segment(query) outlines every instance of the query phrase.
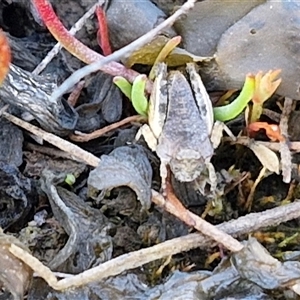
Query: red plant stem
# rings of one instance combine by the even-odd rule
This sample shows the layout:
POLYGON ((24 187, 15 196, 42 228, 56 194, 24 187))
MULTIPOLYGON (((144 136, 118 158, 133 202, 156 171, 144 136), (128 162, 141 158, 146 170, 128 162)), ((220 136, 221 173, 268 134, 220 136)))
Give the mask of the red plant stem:
POLYGON ((108 29, 106 17, 104 10, 99 6, 96 9, 96 15, 98 20, 99 28, 97 32, 97 39, 98 43, 102 50, 104 55, 106 56, 112 53, 111 46, 110 46, 108 29))
POLYGON ((0 84, 2 83, 7 74, 8 73, 11 60, 11 51, 9 46, 8 41, 5 35, 1 29, 0 32, 0 84))
MULTIPOLYGON (((46 0, 32 0, 40 16, 48 29, 57 41, 60 42, 62 46, 76 57, 87 64, 90 64, 96 61, 103 59, 103 56, 89 48, 71 35, 58 18, 49 2, 46 0)), ((112 62, 107 64, 101 68, 102 71, 109 74, 113 76, 122 76, 126 78, 129 82, 133 82, 138 73, 130 69, 127 69, 122 65, 116 62, 112 62)))

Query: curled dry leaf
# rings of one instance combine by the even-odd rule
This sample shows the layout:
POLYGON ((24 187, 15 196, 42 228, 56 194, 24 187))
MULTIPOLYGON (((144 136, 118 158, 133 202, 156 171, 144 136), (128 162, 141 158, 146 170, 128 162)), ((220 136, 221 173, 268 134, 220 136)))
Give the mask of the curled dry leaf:
POLYGON ((11 244, 15 244, 25 250, 28 251, 25 247, 19 240, 12 236, 0 232, 0 264, 1 268, 0 277, 0 288, 4 289, 12 295, 14 300, 23 299, 24 294, 27 290, 31 281, 33 273, 31 269, 12 254, 9 250, 11 244))
POLYGON ((152 169, 147 157, 142 147, 140 146, 126 146, 117 148, 108 155, 101 155, 101 161, 97 168, 90 172, 88 179, 88 186, 102 191, 111 190, 116 187, 123 186, 127 186, 134 190, 144 209, 149 209, 151 202, 151 191, 152 169))
POLYGON ((73 193, 61 187, 55 187, 52 182, 54 180, 60 180, 50 171, 46 170, 43 174, 43 189, 47 194, 55 218, 65 230, 69 237, 68 241, 48 265, 52 269, 58 269, 63 272, 75 274, 82 272, 90 267, 94 266, 95 262, 99 263, 110 259, 112 251, 112 241, 107 231, 110 226, 104 215, 100 211, 89 207, 85 207, 85 202, 79 197, 73 193), (47 180, 45 177, 48 175, 47 180))
POLYGON ((299 262, 293 261, 286 261, 282 263, 277 259, 271 256, 271 255, 255 238, 250 238, 248 241, 244 242, 244 248, 231 256, 230 261, 232 265, 238 273, 240 277, 256 284, 256 285, 268 290, 273 290, 277 288, 284 288, 288 287, 297 292, 295 284, 299 284, 300 273, 299 270, 299 262))
POLYGON ((270 171, 279 174, 279 170, 280 166, 279 160, 276 154, 271 150, 265 146, 257 143, 255 142, 251 142, 248 146, 254 153, 264 167, 265 167, 270 171))
POLYGON ((248 125, 248 131, 250 136, 252 136, 254 131, 255 132, 256 132, 262 129, 265 130, 266 134, 271 141, 285 141, 285 139, 283 135, 281 133, 279 126, 275 124, 269 124, 266 122, 255 122, 248 125))

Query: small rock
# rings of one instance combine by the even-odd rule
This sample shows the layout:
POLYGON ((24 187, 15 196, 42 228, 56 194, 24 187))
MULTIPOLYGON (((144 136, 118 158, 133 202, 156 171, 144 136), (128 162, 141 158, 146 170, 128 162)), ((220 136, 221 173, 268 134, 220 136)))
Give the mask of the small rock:
MULTIPOLYGON (((112 0, 107 11, 107 20, 111 45, 114 49, 118 49, 128 44, 146 33, 155 27, 165 19, 166 15, 156 6, 149 0, 133 0, 129 1, 119 0, 112 0)), ((176 35, 172 29, 168 29, 164 32, 170 36, 176 35)))
POLYGON ((227 88, 240 88, 245 80, 245 75, 250 72, 255 74, 261 70, 265 72, 271 69, 281 69, 282 73, 280 75, 282 82, 277 91, 278 94, 300 100, 300 95, 299 91, 300 83, 300 50, 299 46, 300 38, 300 3, 296 1, 275 1, 271 0, 255 8, 243 18, 227 30, 223 35, 219 43, 216 55, 218 64, 227 88))
POLYGON ((192 10, 186 16, 179 19, 174 25, 177 33, 183 37, 183 48, 192 53, 201 56, 210 56, 214 55, 219 40, 225 31, 236 22, 247 14, 251 9, 264 2, 263 0, 245 1, 237 1, 225 0, 216 2, 215 0, 207 0, 209 1, 197 2, 192 10))

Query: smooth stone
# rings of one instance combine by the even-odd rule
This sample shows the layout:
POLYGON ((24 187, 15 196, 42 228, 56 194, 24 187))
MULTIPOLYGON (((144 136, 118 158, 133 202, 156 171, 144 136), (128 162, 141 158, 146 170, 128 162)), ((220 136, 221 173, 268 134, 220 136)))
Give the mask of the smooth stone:
POLYGON ((209 0, 202 2, 197 2, 194 7, 186 16, 179 19, 174 25, 174 27, 179 35, 183 36, 183 48, 196 55, 203 56, 212 56, 216 51, 217 45, 222 35, 225 31, 248 13, 255 7, 260 4, 265 2, 265 0, 239 1, 225 0, 216 2, 215 0, 209 0))
POLYGON ((282 82, 277 91, 278 94, 300 100, 300 95, 299 91, 300 83, 300 2, 294 1, 280 1, 270 1, 255 8, 243 18, 227 30, 223 35, 218 45, 216 56, 216 60, 226 87, 227 88, 240 88, 245 80, 245 75, 250 72, 254 74, 261 70, 265 72, 271 69, 281 69, 282 73, 280 75, 282 82))

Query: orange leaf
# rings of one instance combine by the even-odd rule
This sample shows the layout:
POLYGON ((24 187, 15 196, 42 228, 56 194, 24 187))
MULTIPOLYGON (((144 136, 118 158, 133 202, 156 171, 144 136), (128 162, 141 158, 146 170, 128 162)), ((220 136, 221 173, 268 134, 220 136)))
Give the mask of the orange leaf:
POLYGON ((257 104, 261 104, 261 105, 273 94, 280 84, 281 82, 281 78, 275 80, 278 75, 279 75, 281 71, 282 70, 278 69, 276 70, 272 70, 268 71, 264 76, 260 70, 255 77, 255 88, 254 95, 252 101, 257 104))
POLYGON ((248 131, 250 136, 252 135, 253 137, 253 133, 258 131, 262 129, 265 130, 266 134, 271 141, 284 141, 285 139, 283 135, 281 133, 279 126, 275 124, 269 124, 266 122, 255 122, 248 125, 248 131))
POLYGON ((8 73, 11 60, 11 53, 7 38, 6 37, 2 30, 0 30, 0 84, 2 83, 7 74, 8 73))

